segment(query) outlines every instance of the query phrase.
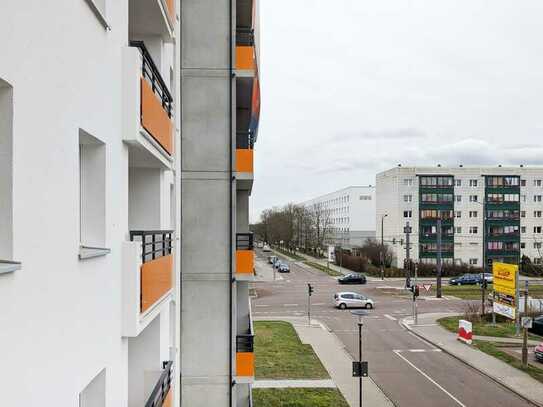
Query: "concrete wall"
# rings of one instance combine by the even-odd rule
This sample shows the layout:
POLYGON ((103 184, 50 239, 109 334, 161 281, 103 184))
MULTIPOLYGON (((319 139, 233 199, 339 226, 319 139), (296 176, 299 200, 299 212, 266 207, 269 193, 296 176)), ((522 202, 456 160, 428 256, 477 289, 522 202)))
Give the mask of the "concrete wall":
POLYGON ((12 260, 13 250, 13 149, 13 92, 11 86, 0 78, 0 231, 0 259, 8 260, 12 260))

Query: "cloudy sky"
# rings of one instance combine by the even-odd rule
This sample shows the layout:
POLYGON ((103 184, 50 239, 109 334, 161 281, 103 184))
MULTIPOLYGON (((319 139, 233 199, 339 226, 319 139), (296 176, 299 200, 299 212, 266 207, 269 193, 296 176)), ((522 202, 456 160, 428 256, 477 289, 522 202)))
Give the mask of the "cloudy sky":
POLYGON ((520 164, 543 164, 543 26, 543 0, 335 0, 261 0, 261 55, 262 109, 259 138, 255 148, 255 181, 252 197, 251 220, 256 221, 261 210, 276 205, 301 201, 350 185, 375 185, 375 174, 395 165, 520 164))

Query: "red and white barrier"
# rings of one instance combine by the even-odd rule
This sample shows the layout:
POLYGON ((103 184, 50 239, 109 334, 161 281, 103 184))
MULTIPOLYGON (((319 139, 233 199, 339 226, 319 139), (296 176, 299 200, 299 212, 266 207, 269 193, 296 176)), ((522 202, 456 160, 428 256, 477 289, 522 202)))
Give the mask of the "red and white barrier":
POLYGON ((459 320, 459 325, 457 339, 463 342, 471 345, 472 343, 472 323, 468 321, 464 320, 459 320))

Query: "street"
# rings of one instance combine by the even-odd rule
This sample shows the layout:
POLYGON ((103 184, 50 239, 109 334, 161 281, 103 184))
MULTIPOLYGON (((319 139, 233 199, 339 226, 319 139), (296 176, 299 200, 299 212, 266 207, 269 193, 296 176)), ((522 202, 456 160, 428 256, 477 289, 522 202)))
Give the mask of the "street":
MULTIPOLYGON (((358 335, 357 320, 349 310, 337 310, 332 301, 334 293, 342 291, 352 291, 366 295, 375 301, 375 308, 368 311, 368 316, 364 317, 363 336, 363 359, 369 361, 369 374, 373 380, 396 406, 415 406, 419 407, 452 406, 531 406, 531 404, 480 373, 414 335, 400 325, 400 319, 410 315, 412 303, 409 298, 395 297, 380 293, 376 287, 386 284, 400 286, 400 282, 393 283, 370 280, 366 285, 339 285, 336 279, 298 262, 289 261, 291 273, 276 274, 284 279, 273 282, 259 282, 254 284, 258 297, 252 300, 252 310, 255 317, 278 316, 307 316, 307 282, 315 288, 312 297, 311 317, 323 323, 339 338, 353 358, 358 359, 358 335)), ((418 301, 418 313, 441 312, 462 312, 465 301, 443 299, 418 301)), ((265 261, 268 254, 257 251, 258 261, 265 261)), ((351 365, 344 368, 351 369, 351 365)))

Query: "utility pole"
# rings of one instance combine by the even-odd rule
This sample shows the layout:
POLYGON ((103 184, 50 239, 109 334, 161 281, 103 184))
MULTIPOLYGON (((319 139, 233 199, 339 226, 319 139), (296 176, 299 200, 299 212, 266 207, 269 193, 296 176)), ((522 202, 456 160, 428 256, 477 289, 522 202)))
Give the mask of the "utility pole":
MULTIPOLYGON (((358 323, 359 337, 359 362, 361 365, 362 361, 362 326, 361 317, 358 323)), ((362 407, 362 374, 359 378, 359 407, 362 407)))
POLYGON ((314 290, 310 283, 307 283, 308 287, 308 325, 311 326, 311 297, 314 290))
POLYGON ((411 285, 410 282, 411 275, 410 268, 410 239, 411 227, 409 223, 410 222, 406 222, 406 226, 404 228, 404 232, 406 236, 406 249, 405 247, 406 253, 406 287, 408 287, 411 285))
POLYGON ((416 299, 419 295, 419 288, 417 284, 417 277, 418 265, 416 262, 414 265, 414 281, 412 289, 413 291, 413 317, 414 325, 418 325, 418 317, 417 310, 416 299))
POLYGON ((380 255, 381 275, 381 280, 384 280, 384 218, 388 216, 388 214, 385 214, 381 215, 381 242, 380 255))
MULTIPOLYGON (((519 277, 519 273, 517 269, 515 287, 515 299, 516 313, 515 317, 516 327, 516 336, 520 336, 520 296, 519 277)), ((527 299, 524 300, 527 301, 527 299)))
MULTIPOLYGON (((486 193, 484 194, 482 203, 483 217, 483 264, 481 278, 481 302, 482 316, 485 317, 485 303, 486 287, 487 285, 485 277, 485 273, 487 265, 486 262, 486 241, 487 227, 486 222, 487 218, 485 205, 486 199, 486 193)), ((492 311, 493 319, 493 323, 495 320, 495 315, 492 311)))
MULTIPOLYGON (((523 336, 522 359, 522 363, 524 367, 527 367, 528 362, 528 358, 527 335, 527 328, 524 323, 523 326, 523 336)), ((529 284, 528 280, 525 281, 524 300, 524 314, 525 318, 528 312, 528 288, 529 284)))
POLYGON ((442 224, 441 219, 438 219, 437 222, 437 270, 436 293, 436 298, 442 298, 442 224))

